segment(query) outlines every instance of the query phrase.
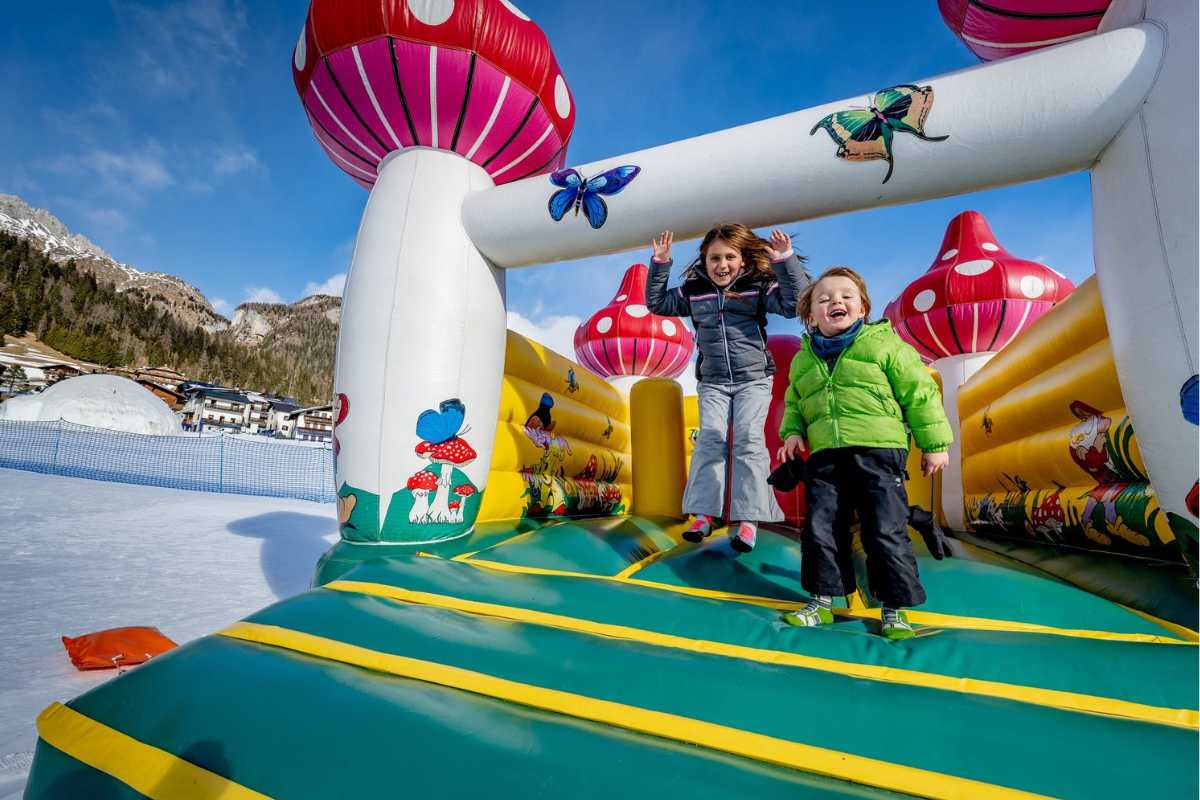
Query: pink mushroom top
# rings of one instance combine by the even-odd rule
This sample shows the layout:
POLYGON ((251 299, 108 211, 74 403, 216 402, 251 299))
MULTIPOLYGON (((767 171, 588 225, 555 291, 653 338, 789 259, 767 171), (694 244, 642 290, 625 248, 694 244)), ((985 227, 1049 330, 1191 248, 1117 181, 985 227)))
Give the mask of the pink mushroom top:
POLYGON ((685 369, 690 360, 694 344, 693 336, 680 319, 652 314, 646 306, 647 265, 635 263, 626 271, 618 292, 610 303, 598 311, 577 328, 574 339, 575 352, 579 363, 602 377, 631 376, 675 377, 685 369))
POLYGON ((561 168, 576 115, 572 98, 543 31, 508 0, 313 0, 293 56, 293 78, 317 140, 334 163, 366 189, 375 183, 379 161, 391 151, 417 145, 455 152, 486 169, 497 184, 561 168))
POLYGON ((1045 265, 1011 256, 997 241, 985 218, 976 211, 965 211, 951 220, 936 258, 929 270, 910 284, 884 311, 897 333, 929 361, 961 354, 997 351, 1074 290, 1073 282, 1045 265))
POLYGON ((938 0, 939 9, 947 25, 975 55, 984 61, 996 60, 1089 35, 1096 30, 1111 0, 989 0, 985 3, 974 0, 938 0))

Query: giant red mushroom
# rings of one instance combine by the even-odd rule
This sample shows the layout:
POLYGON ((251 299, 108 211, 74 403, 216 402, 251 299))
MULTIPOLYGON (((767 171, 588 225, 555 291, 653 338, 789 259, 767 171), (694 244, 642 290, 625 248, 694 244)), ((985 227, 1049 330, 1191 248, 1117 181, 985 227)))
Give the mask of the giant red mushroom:
POLYGON ((646 292, 648 268, 645 264, 633 264, 625 273, 617 293, 612 300, 578 327, 574 339, 576 358, 582 366, 624 388, 642 377, 676 377, 688 366, 694 346, 693 336, 680 319, 652 314, 646 305, 646 292))
MULTIPOLYGON (((1013 256, 999 244, 982 213, 967 210, 951 219, 933 264, 886 307, 884 314, 900 337, 910 344, 940 375, 946 412, 953 428, 958 430, 958 388, 1010 341, 1074 290, 1073 282, 1047 266, 1013 256)), ((965 530, 959 440, 957 436, 950 448, 950 461, 942 481, 942 509, 952 529, 965 530)))

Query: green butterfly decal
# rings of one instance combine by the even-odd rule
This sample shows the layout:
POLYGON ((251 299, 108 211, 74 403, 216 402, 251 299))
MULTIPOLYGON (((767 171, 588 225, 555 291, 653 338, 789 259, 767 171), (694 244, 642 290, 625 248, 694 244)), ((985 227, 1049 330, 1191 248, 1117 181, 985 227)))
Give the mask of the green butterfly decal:
POLYGON ((888 162, 888 169, 882 183, 886 184, 892 175, 893 167, 892 140, 895 132, 908 132, 925 141, 945 141, 949 136, 931 137, 924 134, 923 124, 933 104, 934 94, 931 86, 899 85, 882 90, 875 94, 871 108, 867 110, 839 111, 824 117, 809 131, 812 136, 820 128, 826 129, 838 146, 837 157, 852 161, 883 159, 888 162))

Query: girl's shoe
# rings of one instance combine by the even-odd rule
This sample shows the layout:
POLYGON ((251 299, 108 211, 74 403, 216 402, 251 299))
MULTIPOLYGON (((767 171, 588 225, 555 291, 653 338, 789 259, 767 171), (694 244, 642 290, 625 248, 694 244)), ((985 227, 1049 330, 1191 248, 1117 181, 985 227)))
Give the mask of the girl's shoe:
POLYGON ((908 639, 914 637, 914 632, 903 610, 884 607, 881 612, 882 628, 882 634, 885 638, 895 641, 908 639))
POLYGON ((712 531, 712 520, 710 516, 700 514, 695 516, 690 526, 684 531, 682 535, 685 540, 694 543, 698 543, 709 536, 712 531))
POLYGON ((783 621, 790 625, 800 627, 814 627, 834 623, 834 618, 830 607, 816 600, 811 600, 808 604, 801 609, 783 614, 783 621))
POLYGON ((741 522, 735 532, 731 535, 730 542, 731 547, 736 551, 743 553, 748 553, 754 549, 756 542, 757 525, 752 522, 741 522))

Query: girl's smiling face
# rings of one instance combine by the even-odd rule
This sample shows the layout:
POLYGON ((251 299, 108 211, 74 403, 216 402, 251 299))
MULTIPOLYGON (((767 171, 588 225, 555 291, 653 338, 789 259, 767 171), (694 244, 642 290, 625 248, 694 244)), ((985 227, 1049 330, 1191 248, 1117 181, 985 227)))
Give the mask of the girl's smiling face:
POLYGON ((850 278, 838 275, 821 278, 813 292, 810 316, 807 322, 810 327, 815 327, 825 336, 834 336, 847 330, 858 320, 865 316, 861 295, 857 286, 850 278))
POLYGON ((737 277, 743 268, 744 264, 741 252, 718 237, 711 242, 705 254, 704 267, 709 278, 718 288, 723 289, 730 285, 737 277))

